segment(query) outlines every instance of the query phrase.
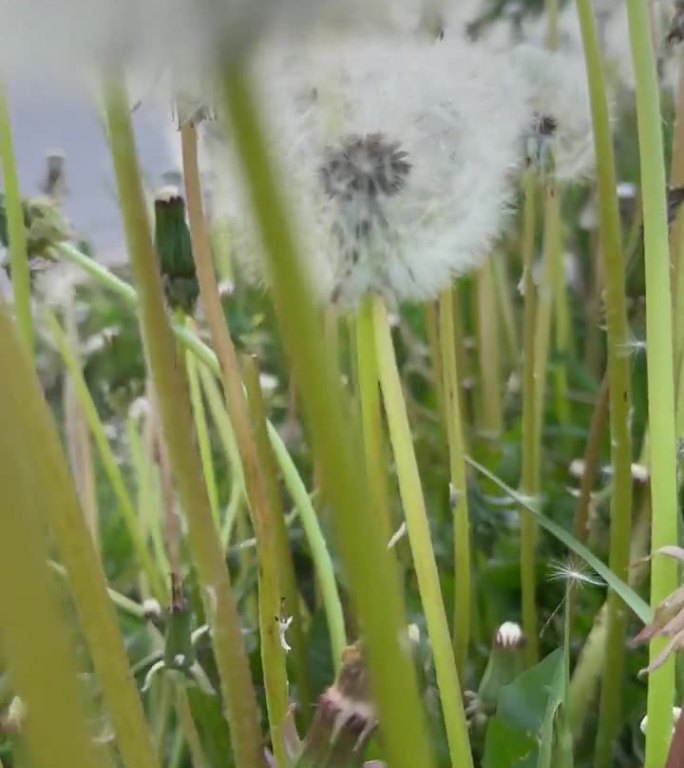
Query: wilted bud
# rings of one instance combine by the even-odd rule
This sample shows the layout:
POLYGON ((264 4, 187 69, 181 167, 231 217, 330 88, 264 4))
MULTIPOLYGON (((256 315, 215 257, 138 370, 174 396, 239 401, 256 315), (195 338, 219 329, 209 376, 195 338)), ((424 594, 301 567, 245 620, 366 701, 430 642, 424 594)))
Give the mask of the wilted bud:
POLYGON ((155 244, 158 255, 164 286, 166 298, 170 307, 174 310, 178 309, 187 314, 192 314, 199 294, 199 289, 196 277, 189 230, 185 217, 185 204, 177 187, 167 186, 160 189, 155 196, 154 208, 155 214, 155 244))
POLYGON ((377 723, 376 709, 370 697, 369 680, 361 643, 357 643, 343 650, 342 665, 336 682, 320 696, 312 725, 303 743, 300 755, 293 763, 298 768, 313 768, 324 764, 330 768, 354 768, 361 765, 363 752, 377 723))
POLYGON ((514 622, 504 622, 495 633, 488 662, 478 690, 478 696, 482 710, 486 712, 493 712, 496 708, 500 692, 502 687, 509 684, 524 671, 524 649, 526 645, 526 638, 520 626, 514 622))
MULTIPOLYGON (((663 665, 672 653, 684 650, 684 586, 680 586, 657 606, 653 620, 642 629, 632 642, 633 647, 647 642, 657 635, 671 640, 665 647, 651 662, 648 667, 640 670, 640 675, 650 673, 663 665)), ((684 549, 674 545, 660 548, 656 554, 665 555, 684 563, 684 549)))

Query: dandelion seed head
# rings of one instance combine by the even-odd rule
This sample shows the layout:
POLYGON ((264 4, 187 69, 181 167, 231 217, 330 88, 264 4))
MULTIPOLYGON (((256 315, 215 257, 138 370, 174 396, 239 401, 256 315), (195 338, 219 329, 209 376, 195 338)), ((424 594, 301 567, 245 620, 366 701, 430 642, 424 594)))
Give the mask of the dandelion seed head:
POLYGON ((562 52, 554 52, 528 45, 519 45, 513 51, 513 61, 529 84, 529 104, 531 115, 527 146, 528 161, 544 169, 552 167, 554 176, 561 182, 577 181, 591 174, 594 168, 595 158, 589 98, 584 61, 580 56, 562 52))
MULTIPOLYGON (((529 118, 524 81, 506 62, 478 47, 374 36, 344 38, 321 38, 296 50, 267 47, 254 65, 271 122, 271 143, 290 194, 288 198, 312 284, 322 302, 332 300, 344 307, 353 306, 365 292, 380 292, 391 302, 431 298, 455 277, 479 265, 503 227, 515 198, 514 173, 520 165, 519 141, 529 118)), ((261 247, 242 193, 234 184, 224 189, 217 206, 235 226, 237 259, 253 263, 261 247)), ((213 151, 226 151, 214 140, 213 151)), ((262 266, 255 269, 268 282, 262 266)))

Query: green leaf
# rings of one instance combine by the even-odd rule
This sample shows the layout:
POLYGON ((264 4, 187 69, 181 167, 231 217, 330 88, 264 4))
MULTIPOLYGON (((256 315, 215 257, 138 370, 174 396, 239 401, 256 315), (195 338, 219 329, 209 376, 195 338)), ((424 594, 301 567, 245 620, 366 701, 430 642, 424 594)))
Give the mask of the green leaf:
POLYGON ((555 522, 544 515, 527 499, 507 485, 486 468, 471 458, 466 456, 466 462, 497 486, 519 505, 529 511, 533 516, 538 524, 581 558, 595 571, 635 614, 644 624, 648 624, 652 619, 652 612, 650 607, 635 591, 619 578, 598 558, 585 546, 570 533, 555 522))

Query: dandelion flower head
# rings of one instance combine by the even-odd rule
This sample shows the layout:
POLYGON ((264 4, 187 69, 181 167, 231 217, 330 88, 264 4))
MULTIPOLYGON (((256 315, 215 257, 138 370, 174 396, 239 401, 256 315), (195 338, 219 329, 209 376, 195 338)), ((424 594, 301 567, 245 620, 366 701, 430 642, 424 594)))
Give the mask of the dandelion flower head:
POLYGON ((556 179, 562 182, 580 181, 593 173, 595 158, 589 96, 584 62, 581 57, 570 53, 552 51, 524 44, 513 49, 513 61, 529 85, 530 110, 532 117, 527 151, 528 161, 548 170, 549 164, 556 179))
MULTIPOLYGON (((366 292, 379 292, 391 300, 422 300, 433 296, 456 276, 475 268, 486 256, 501 230, 515 194, 515 173, 520 163, 520 142, 529 118, 525 83, 516 71, 488 51, 460 44, 368 36, 325 40, 297 52, 269 52, 257 65, 274 149, 295 206, 310 277, 321 299, 352 307, 366 292)), ((219 204, 237 226, 247 218, 232 191, 219 204)))

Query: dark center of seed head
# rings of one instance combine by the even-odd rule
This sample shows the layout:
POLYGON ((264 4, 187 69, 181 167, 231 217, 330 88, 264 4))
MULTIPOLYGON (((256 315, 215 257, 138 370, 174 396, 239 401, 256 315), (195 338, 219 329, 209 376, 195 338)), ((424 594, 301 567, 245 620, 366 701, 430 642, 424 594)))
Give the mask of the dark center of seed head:
POLYGON ((388 197, 396 194, 404 188, 411 167, 407 153, 400 148, 399 142, 389 141, 381 132, 363 136, 353 135, 344 139, 339 146, 326 149, 323 161, 319 169, 319 174, 324 191, 329 197, 341 200, 350 200, 357 196, 377 197, 384 195, 388 197))
POLYGON ((555 133, 557 129, 557 119, 551 115, 538 115, 536 121, 536 130, 539 135, 545 137, 552 137, 555 133))

